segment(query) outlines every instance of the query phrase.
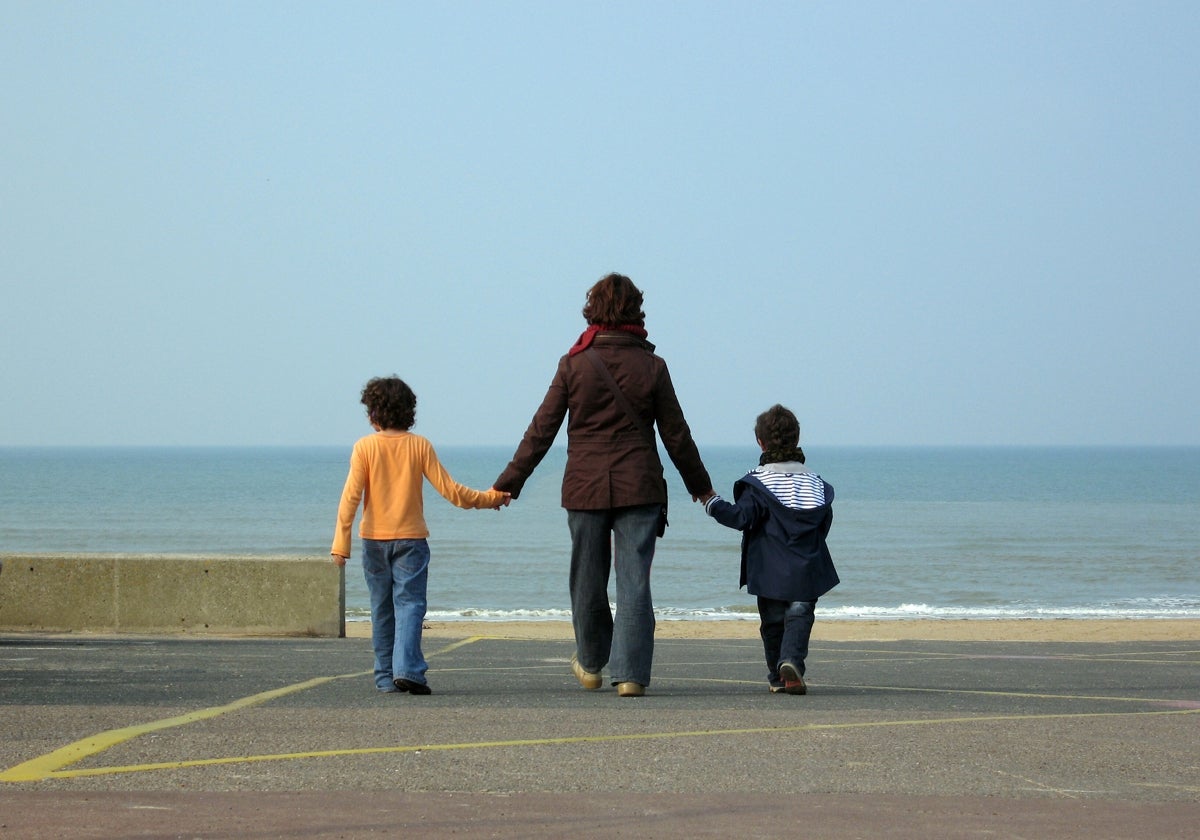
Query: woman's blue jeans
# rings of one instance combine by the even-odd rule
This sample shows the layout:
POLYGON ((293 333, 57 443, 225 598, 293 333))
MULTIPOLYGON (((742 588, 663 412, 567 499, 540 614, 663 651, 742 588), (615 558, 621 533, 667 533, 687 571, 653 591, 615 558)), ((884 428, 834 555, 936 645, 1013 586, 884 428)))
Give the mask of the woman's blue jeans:
POLYGON ((427 610, 427 587, 430 552, 426 539, 386 540, 363 539, 362 563, 370 599, 375 685, 382 690, 392 690, 395 677, 425 684, 427 665, 421 650, 422 624, 427 610))
POLYGON ((769 670, 768 679, 773 684, 780 682, 779 663, 786 661, 795 665, 802 676, 806 672, 805 660, 808 654, 810 637, 815 618, 816 600, 787 602, 759 596, 757 600, 760 617, 760 636, 763 642, 765 659, 769 670))
POLYGON ((572 539, 572 551, 569 583, 578 662, 589 672, 599 672, 609 664, 612 683, 631 682, 649 686, 652 666, 655 622, 650 584, 650 572, 655 549, 660 503, 601 510, 568 510, 568 523, 572 539), (610 571, 616 567, 616 613, 611 612, 608 594, 610 571))

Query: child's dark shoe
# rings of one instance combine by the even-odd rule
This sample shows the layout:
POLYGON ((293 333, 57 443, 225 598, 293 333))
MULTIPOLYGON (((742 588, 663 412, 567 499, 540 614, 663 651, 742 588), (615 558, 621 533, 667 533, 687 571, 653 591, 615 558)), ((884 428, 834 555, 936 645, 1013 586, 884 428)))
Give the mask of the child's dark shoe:
POLYGON ((401 692, 407 692, 416 695, 429 695, 432 693, 431 689, 427 684, 421 683, 403 678, 395 678, 394 683, 397 690, 401 692))

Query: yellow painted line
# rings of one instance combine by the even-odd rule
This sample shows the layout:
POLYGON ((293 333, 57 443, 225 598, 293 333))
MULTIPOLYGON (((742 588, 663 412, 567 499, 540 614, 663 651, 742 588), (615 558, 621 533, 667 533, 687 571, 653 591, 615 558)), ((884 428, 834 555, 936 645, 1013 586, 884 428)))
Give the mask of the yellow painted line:
POLYGON ((1049 792, 1062 797, 1072 799, 1077 799, 1079 791, 1068 790, 1055 787, 1025 776, 1008 772, 994 768, 992 768, 992 772, 998 775, 1017 780, 1026 783, 1031 789, 1042 792, 1049 792))
POLYGON ((995 690, 944 688, 930 688, 878 685, 840 684, 834 683, 809 683, 810 686, 822 688, 855 689, 892 692, 927 693, 991 696, 1028 699, 1104 701, 1134 703, 1155 704, 1181 702, 1177 699, 1172 699, 1126 696, 1039 693, 995 690))
POLYGON ((139 736, 212 718, 230 712, 256 705, 290 694, 343 678, 370 675, 372 671, 318 678, 249 696, 222 706, 208 708, 165 719, 107 731, 75 742, 52 752, 10 768, 0 774, 0 782, 36 781, 48 777, 61 768, 72 764, 139 736))
POLYGON ((1175 790, 1193 793, 1200 793, 1200 787, 1194 786, 1189 786, 1173 784, 1149 783, 1133 783, 1138 787, 1162 789, 1171 790, 1175 790))
MULTIPOLYGON (((0 773, 0 782, 19 782, 38 781, 58 775, 61 769, 142 735, 209 719, 337 680, 371 675, 373 671, 364 671, 327 677, 320 677, 242 698, 226 705, 208 708, 160 720, 107 731, 75 742, 52 752, 14 766, 0 773)), ((479 640, 484 637, 474 636, 449 645, 435 653, 443 654, 479 640)))
POLYGON ((440 744, 431 744, 301 752, 297 753, 226 757, 52 772, 46 777, 58 779, 235 764, 320 758, 466 750, 482 750, 502 748, 626 742, 705 737, 755 735, 841 730, 1003 722, 1124 717, 1157 717, 1200 714, 1200 710, 1174 710, 1168 711, 1008 715, 826 724, 809 724, 786 727, 755 727, 751 728, 631 733, 601 736, 581 736, 440 744))
MULTIPOLYGON (((862 690, 898 693, 902 692, 989 696, 1026 699, 1039 699, 1061 701, 1083 700, 1090 701, 1107 701, 1123 703, 1156 704, 1187 702, 1174 698, 1168 699, 1160 698, 1125 696, 1036 693, 995 690, 948 688, 931 688, 899 686, 808 682, 809 686, 818 690, 839 689, 862 690)), ((751 680, 724 678, 700 678, 674 678, 672 682, 679 682, 761 686, 761 680, 751 680)))
POLYGON ((451 652, 460 648, 477 642, 482 640, 486 640, 493 637, 479 635, 475 635, 450 644, 432 653, 428 654, 426 658, 431 658, 451 652))
POLYGON ((1132 664, 1179 664, 1182 660, 1186 665, 1186 658, 1198 654, 1200 650, 1156 650, 1140 652, 1127 650, 1108 653, 1098 652, 1083 653, 1065 652, 1041 654, 992 654, 965 652, 931 651, 906 649, 902 650, 871 648, 820 648, 813 646, 810 651, 827 653, 847 660, 846 654, 857 654, 883 658, 890 662, 946 660, 1007 660, 1016 661, 1027 660, 1083 662, 1099 661, 1114 662, 1126 662, 1132 664))
MULTIPOLYGON (((792 727, 764 727, 740 729, 636 733, 605 736, 586 736, 449 744, 366 748, 189 760, 138 765, 68 770, 64 768, 141 735, 208 719, 337 680, 368 675, 371 670, 317 678, 243 698, 231 703, 148 723, 103 732, 0 772, 0 782, 25 782, 56 778, 67 778, 242 763, 342 756, 591 743, 844 729, 933 725, 938 724, 1128 716, 1158 716, 1200 713, 1200 709, 1134 712, 1080 713, 971 717, 897 721, 879 721, 841 724, 809 724, 792 727)), ((877 690, 972 694, 1064 700, 1116 700, 1132 702, 1164 702, 1142 698, 1039 694, 961 689, 934 689, 888 686, 842 685, 836 687, 877 690)), ((442 655, 482 640, 509 639, 505 636, 476 635, 451 643, 428 656, 442 655)))

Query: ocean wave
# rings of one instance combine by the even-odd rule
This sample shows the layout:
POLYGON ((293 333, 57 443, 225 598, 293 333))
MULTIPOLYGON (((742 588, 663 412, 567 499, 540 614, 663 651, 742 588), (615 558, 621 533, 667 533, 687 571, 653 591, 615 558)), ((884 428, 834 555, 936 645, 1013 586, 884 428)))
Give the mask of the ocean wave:
POLYGON ((818 606, 817 613, 822 620, 855 619, 885 620, 892 619, 963 619, 986 620, 1023 619, 1185 619, 1200 618, 1200 603, 1172 599, 1168 602, 1156 602, 1145 600, 1135 603, 1064 606, 1022 605, 1000 607, 982 606, 977 607, 935 606, 924 604, 904 604, 894 607, 870 606, 843 606, 827 609, 818 606))
MULTIPOLYGON (((908 603, 895 606, 852 605, 817 608, 817 618, 824 621, 883 620, 922 619, 926 620, 1135 619, 1200 619, 1200 600, 1172 598, 1163 600, 1139 599, 1117 604, 1070 606, 1019 605, 998 607, 940 606, 908 603)), ((571 621, 571 611, 562 609, 503 609, 466 608, 455 610, 434 610, 427 613, 426 620, 442 622, 469 621, 494 622, 521 621, 571 621)), ((735 606, 731 607, 700 608, 663 607, 655 610, 656 617, 661 620, 684 621, 758 621, 758 614, 754 607, 735 606)), ((369 621, 369 611, 350 608, 346 614, 346 621, 369 621)))

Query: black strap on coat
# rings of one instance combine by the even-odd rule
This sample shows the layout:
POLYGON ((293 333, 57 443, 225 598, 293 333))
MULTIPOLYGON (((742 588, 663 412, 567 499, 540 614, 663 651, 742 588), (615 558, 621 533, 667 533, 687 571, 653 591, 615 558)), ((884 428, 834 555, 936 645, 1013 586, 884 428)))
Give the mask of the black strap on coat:
POLYGON ((656 446, 654 432, 647 428, 618 385, 607 366, 599 357, 593 348, 588 348, 583 354, 588 358, 611 390, 618 404, 625 412, 637 430, 652 446, 656 446))
MULTIPOLYGON (((592 347, 582 352, 594 366, 611 391, 618 405, 623 409, 638 432, 643 436, 650 447, 656 448, 656 440, 653 430, 647 427, 631 405, 615 380, 607 366, 592 347)), ((657 532, 659 537, 663 536, 668 525, 668 508, 665 502, 660 511, 657 532)), ((666 490, 666 481, 663 477, 664 493, 666 490)))

